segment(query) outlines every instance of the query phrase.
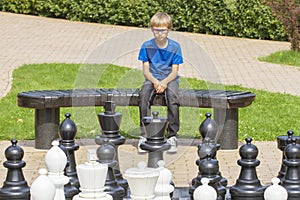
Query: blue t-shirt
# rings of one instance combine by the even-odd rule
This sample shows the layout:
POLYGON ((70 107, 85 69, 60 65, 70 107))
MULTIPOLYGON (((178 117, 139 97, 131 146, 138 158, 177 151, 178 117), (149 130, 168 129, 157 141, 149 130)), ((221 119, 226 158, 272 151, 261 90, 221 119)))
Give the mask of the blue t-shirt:
MULTIPOLYGON (((182 54, 180 45, 176 41, 169 39, 168 40, 168 44, 166 48, 160 48, 156 45, 155 40, 154 38, 150 40, 145 42, 144 42, 141 48, 139 53, 138 60, 145 62, 149 62, 150 67, 150 71, 155 78, 159 80, 163 80, 164 79, 171 73, 173 64, 182 64, 183 62, 182 54)), ((179 77, 178 75, 176 79, 178 81, 179 77)))

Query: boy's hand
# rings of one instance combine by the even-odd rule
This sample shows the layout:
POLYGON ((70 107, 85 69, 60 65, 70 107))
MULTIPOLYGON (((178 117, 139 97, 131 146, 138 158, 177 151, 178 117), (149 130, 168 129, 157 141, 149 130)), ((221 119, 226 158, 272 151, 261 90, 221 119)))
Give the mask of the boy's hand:
POLYGON ((166 90, 167 86, 167 85, 162 82, 159 83, 157 88, 154 89, 156 89, 156 93, 160 94, 164 92, 166 90))
POLYGON ((160 83, 161 82, 157 81, 153 83, 154 88, 156 91, 156 93, 160 85, 160 83))

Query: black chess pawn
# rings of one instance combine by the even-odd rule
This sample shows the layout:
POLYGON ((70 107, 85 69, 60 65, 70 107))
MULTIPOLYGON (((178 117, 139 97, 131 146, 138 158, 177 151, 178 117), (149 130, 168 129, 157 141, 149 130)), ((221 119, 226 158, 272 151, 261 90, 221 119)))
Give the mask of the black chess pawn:
POLYGON ((237 163, 241 166, 241 169, 239 177, 236 181, 236 184, 234 185, 230 188, 231 198, 233 200, 264 200, 264 191, 266 187, 261 185, 260 181, 257 176, 256 169, 257 165, 258 167, 260 163, 260 161, 256 159, 258 155, 258 150, 256 146, 252 144, 251 143, 252 139, 250 138, 246 138, 246 144, 242 145, 239 150, 239 153, 241 157, 241 159, 239 159, 237 163))
POLYGON ((155 111, 152 113, 153 117, 144 117, 142 120, 143 127, 146 134, 146 141, 142 143, 141 144, 140 148, 148 152, 148 167, 156 168, 158 167, 157 163, 159 160, 163 160, 163 152, 167 150, 171 147, 169 143, 168 143, 164 140, 164 136, 168 122, 167 118, 165 117, 159 117, 159 112, 155 111))
POLYGON ((97 156, 99 160, 97 161, 103 164, 107 164, 108 166, 108 170, 106 179, 105 184, 105 189, 104 191, 112 196, 114 200, 123 200, 123 199, 127 194, 125 193, 125 189, 119 185, 118 181, 116 179, 113 168, 117 165, 117 161, 115 159, 116 154, 114 144, 110 143, 108 139, 104 139, 104 143, 97 149, 97 156))
POLYGON ((286 171, 286 166, 284 164, 283 160, 286 159, 284 151, 287 145, 292 142, 292 137, 295 137, 297 139, 297 143, 300 143, 300 137, 298 136, 293 136, 293 134, 294 134, 292 130, 288 130, 290 131, 287 131, 287 135, 278 136, 277 139, 277 146, 280 151, 282 151, 282 162, 280 170, 277 177, 281 180, 284 176, 286 171))
POLYGON ((98 145, 100 145, 104 144, 104 139, 108 139, 110 143, 114 144, 115 152, 116 156, 115 157, 116 162, 117 162, 115 167, 114 168, 114 174, 120 186, 124 188, 126 195, 128 192, 128 183, 126 179, 124 179, 121 173, 119 165, 119 158, 118 147, 123 144, 124 144, 126 140, 124 136, 120 135, 120 126, 122 118, 122 113, 116 112, 115 113, 116 104, 112 101, 106 101, 105 105, 104 106, 104 112, 98 114, 98 120, 100 125, 101 131, 102 134, 96 136, 95 141, 98 145))
POLYGON ((216 191, 218 196, 217 200, 225 200, 226 189, 220 182, 222 177, 218 174, 219 170, 219 165, 217 160, 212 158, 212 156, 209 152, 206 157, 198 162, 199 173, 197 177, 193 180, 194 182, 192 186, 191 186, 189 190, 190 198, 193 199, 193 194, 197 187, 201 185, 202 185, 201 180, 203 178, 208 178, 209 180, 209 185, 213 187, 216 191))
POLYGON ((5 156, 7 160, 3 164, 6 169, 7 167, 7 175, 2 188, 0 188, 0 199, 3 200, 29 200, 30 198, 30 189, 24 177, 22 169, 26 164, 26 162, 22 160, 24 153, 23 149, 19 146, 17 144, 17 140, 13 139, 14 140, 11 140, 12 145, 8 147, 5 151, 5 156))
POLYGON ((283 162, 286 167, 286 172, 283 178, 282 177, 281 185, 287 190, 288 194, 288 200, 299 200, 300 198, 300 144, 297 143, 295 137, 292 137, 292 143, 288 144, 286 147, 284 151, 286 158, 283 162))

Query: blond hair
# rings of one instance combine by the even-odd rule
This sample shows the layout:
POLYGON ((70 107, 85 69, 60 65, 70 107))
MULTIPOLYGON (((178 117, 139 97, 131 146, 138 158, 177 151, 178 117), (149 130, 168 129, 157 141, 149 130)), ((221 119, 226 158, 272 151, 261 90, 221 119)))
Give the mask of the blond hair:
POLYGON ((166 28, 171 29, 172 27, 172 19, 167 13, 163 12, 159 12, 157 13, 151 18, 150 22, 150 26, 151 28, 154 27, 168 27, 166 28))

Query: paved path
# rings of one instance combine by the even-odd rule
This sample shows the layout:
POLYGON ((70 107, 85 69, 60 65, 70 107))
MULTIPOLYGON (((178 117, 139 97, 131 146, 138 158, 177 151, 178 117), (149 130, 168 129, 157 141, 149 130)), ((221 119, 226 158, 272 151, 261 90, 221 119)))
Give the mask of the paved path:
MULTIPOLYGON (((137 51, 142 41, 151 37, 149 30, 143 29, 105 25, 90 23, 72 22, 64 20, 12 14, 0 12, 0 79, 1 83, 0 90, 0 97, 5 96, 10 89, 12 80, 11 76, 13 70, 23 64, 34 63, 64 62, 71 63, 100 63, 109 61, 131 67, 139 68, 140 64, 137 60, 137 51)), ((235 84, 245 86, 251 88, 264 89, 269 91, 287 93, 295 95, 300 95, 300 70, 294 67, 290 67, 266 63, 258 61, 257 58, 281 50, 285 50, 289 49, 290 43, 259 40, 255 40, 227 37, 198 34, 184 33, 176 33, 171 33, 171 37, 179 40, 182 46, 185 61, 185 65, 181 67, 180 73, 185 76, 200 78, 209 81, 215 81, 227 84, 235 84)))
MULTIPOLYGON (((135 28, 68 21, 64 20, 12 14, 0 12, 0 97, 6 96, 11 87, 13 70, 24 64, 35 63, 51 63, 55 62, 76 63, 102 63, 109 62, 139 69, 141 64, 136 60, 138 49, 142 41, 151 37, 148 29, 135 28)), ((181 43, 184 55, 185 63, 181 68, 180 75, 228 84, 233 84, 276 92, 287 93, 294 95, 300 95, 300 72, 298 68, 260 62, 256 58, 281 50, 289 50, 289 43, 283 42, 266 41, 197 34, 172 32, 170 36, 181 43)), ((172 171, 176 186, 187 186, 197 174, 197 167, 195 163, 197 156, 197 147, 193 145, 180 145, 178 154, 170 156, 165 156, 168 168, 172 171)), ((258 170, 259 177, 264 184, 270 183, 271 178, 277 175, 280 165, 281 153, 277 148, 275 142, 253 142, 258 146, 260 151, 258 159, 262 160, 258 170)), ((37 169, 44 166, 43 158, 45 151, 33 149, 32 141, 19 142, 24 148, 27 165, 24 170, 25 176, 30 183, 37 177, 37 169)), ((229 185, 234 184, 240 169, 236 162, 239 157, 238 150, 231 151, 219 151, 218 156, 222 175, 229 179, 229 185)), ((122 171, 135 165, 137 161, 146 159, 145 155, 137 155, 135 147, 131 144, 127 144, 120 147, 120 163, 122 171), (127 162, 129 158, 133 162, 127 162)), ((96 147, 80 139, 81 148, 77 156, 79 164, 86 160, 87 149, 96 147)), ((10 144, 6 141, 1 141, 0 147, 2 151, 10 144)), ((0 180, 5 179, 6 171, 1 169, 0 180)), ((0 156, 1 163, 5 160, 4 155, 0 156)))
MULTIPOLYGON (((171 170, 176 187, 188 187, 193 179, 198 175, 198 167, 195 163, 199 158, 197 154, 197 145, 182 141, 179 141, 178 152, 177 154, 168 154, 164 153, 164 159, 166 163, 166 167, 171 170)), ((253 141, 252 143, 257 146, 259 150, 258 159, 260 160, 260 164, 257 168, 257 173, 262 184, 269 185, 272 178, 277 176, 281 166, 281 153, 277 148, 276 142, 259 142, 253 141)), ((45 168, 44 159, 47 150, 37 150, 33 147, 34 141, 20 141, 18 144, 23 148, 25 153, 23 159, 27 164, 23 169, 25 177, 30 185, 38 175, 38 169, 45 168)), ((240 159, 239 152, 238 150, 220 150, 217 154, 217 158, 219 162, 220 170, 222 176, 228 179, 228 186, 233 185, 238 177, 240 172, 240 166, 237 165, 237 160, 240 159)), ((123 145, 119 146, 119 160, 121 172, 124 173, 127 168, 137 167, 138 161, 143 161, 147 162, 147 154, 138 154, 135 145, 137 141, 128 141, 123 145)), ((89 151, 94 150, 98 147, 93 140, 86 140, 82 139, 75 142, 80 145, 80 149, 75 152, 77 164, 81 164, 87 161, 89 151)), ((1 185, 6 176, 6 171, 2 164, 0 170, 0 185, 1 185)), ((3 153, 7 147, 11 145, 9 141, 2 141, 0 144, 0 149, 3 153)), ((1 163, 6 161, 4 154, 0 154, 0 159, 1 163)))

